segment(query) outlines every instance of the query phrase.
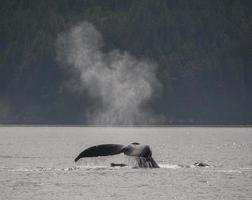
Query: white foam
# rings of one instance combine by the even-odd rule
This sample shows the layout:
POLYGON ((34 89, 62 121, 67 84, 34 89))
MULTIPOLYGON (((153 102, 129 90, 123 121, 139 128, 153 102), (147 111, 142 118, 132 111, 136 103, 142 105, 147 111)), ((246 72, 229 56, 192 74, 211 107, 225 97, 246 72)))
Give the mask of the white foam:
POLYGON ((164 164, 158 164, 160 167, 161 168, 174 169, 178 169, 182 167, 178 165, 164 164))

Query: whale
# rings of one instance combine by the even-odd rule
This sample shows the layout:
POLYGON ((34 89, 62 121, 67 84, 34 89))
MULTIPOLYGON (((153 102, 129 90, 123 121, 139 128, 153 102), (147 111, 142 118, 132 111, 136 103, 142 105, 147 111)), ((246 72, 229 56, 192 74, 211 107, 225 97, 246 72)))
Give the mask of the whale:
MULTIPOLYGON (((103 144, 89 147, 83 151, 76 157, 74 161, 77 162, 79 159, 87 157, 88 157, 111 156, 123 153, 128 156, 134 157, 136 159, 137 167, 142 168, 159 168, 159 166, 153 158, 152 156, 152 152, 149 146, 150 145, 143 145, 139 143, 135 142, 128 145, 116 144, 103 144)), ((111 166, 116 166, 118 165, 113 163, 111 166)))
POLYGON ((124 167, 128 165, 121 163, 117 164, 119 163, 111 163, 110 166, 113 167, 124 167))
POLYGON ((198 167, 210 167, 210 165, 206 163, 201 162, 197 162, 193 164, 193 166, 198 167))

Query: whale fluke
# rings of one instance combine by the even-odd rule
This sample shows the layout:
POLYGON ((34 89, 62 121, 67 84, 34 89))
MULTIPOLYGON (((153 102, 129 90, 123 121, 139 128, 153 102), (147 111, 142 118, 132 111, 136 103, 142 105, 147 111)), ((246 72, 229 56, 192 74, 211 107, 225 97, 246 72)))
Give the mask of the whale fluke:
POLYGON ((135 142, 128 145, 127 146, 119 144, 105 144, 93 146, 86 149, 82 152, 75 158, 75 162, 77 162, 80 158, 89 157, 107 156, 114 155, 122 153, 129 156, 134 156, 136 159, 138 166, 142 168, 159 168, 158 164, 155 161, 152 157, 152 152, 149 146, 147 145, 142 145, 138 143, 135 142))
POLYGON ((87 157, 91 157, 106 156, 119 154, 123 152, 124 151, 122 151, 125 146, 124 145, 116 144, 101 144, 103 145, 98 145, 88 148, 82 152, 75 158, 75 162, 77 162, 80 158, 87 157))

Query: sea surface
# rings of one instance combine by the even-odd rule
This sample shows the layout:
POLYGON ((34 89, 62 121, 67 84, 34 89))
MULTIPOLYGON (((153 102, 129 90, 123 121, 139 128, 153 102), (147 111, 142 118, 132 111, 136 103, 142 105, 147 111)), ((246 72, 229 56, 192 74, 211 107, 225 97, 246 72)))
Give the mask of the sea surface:
POLYGON ((165 128, 147 127, 125 128, 79 127, 0 127, 0 200, 60 200, 133 199, 180 200, 252 200, 252 128, 207 128, 179 127, 165 128), (127 144, 137 142, 150 145, 153 152, 153 158, 157 161, 161 168, 155 169, 137 169, 130 167, 110 167, 110 162, 130 164, 130 159, 122 155, 83 159, 76 164, 73 160, 84 149, 91 146, 104 143, 127 144), (196 162, 203 162, 209 164, 209 167, 196 167, 192 165, 196 162))

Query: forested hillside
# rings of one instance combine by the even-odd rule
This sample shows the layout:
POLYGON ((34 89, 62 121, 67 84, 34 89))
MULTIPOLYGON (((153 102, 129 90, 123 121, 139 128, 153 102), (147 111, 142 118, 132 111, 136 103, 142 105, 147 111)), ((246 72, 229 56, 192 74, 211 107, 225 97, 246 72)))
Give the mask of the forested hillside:
POLYGON ((93 105, 92 99, 89 95, 72 91, 66 88, 64 82, 69 79, 69 74, 56 59, 57 55, 55 44, 60 33, 83 21, 91 22, 101 34, 104 40, 104 52, 116 49, 127 52, 139 59, 146 59, 157 64, 157 76, 162 86, 160 94, 149 102, 149 107, 158 114, 164 117, 162 124, 230 125, 252 124, 252 1, 248 0, 239 1, 233 0, 207 0, 203 1, 195 0, 188 1, 184 0, 45 0, 1 0, 0 7, 0 124, 20 123, 25 124, 86 124, 86 113, 88 108, 93 105))

